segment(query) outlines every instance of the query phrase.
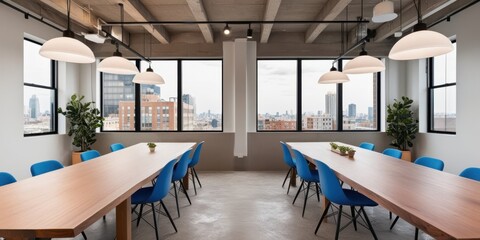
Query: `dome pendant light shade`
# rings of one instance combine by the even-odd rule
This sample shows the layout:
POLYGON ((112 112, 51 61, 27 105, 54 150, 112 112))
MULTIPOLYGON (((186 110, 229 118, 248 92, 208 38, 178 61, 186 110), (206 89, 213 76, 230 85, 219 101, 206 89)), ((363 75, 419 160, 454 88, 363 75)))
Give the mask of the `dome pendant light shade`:
POLYGON ((326 73, 321 76, 318 82, 320 84, 326 84, 341 83, 350 81, 347 75, 341 72, 337 71, 338 70, 334 67, 332 67, 329 72, 326 73))
POLYGON ((134 83, 141 84, 154 84, 156 85, 161 84, 165 84, 165 82, 164 80, 159 74, 155 73, 151 67, 150 67, 145 71, 147 72, 144 72, 136 74, 133 80, 134 83))
POLYGON ((137 68, 133 63, 122 57, 121 53, 117 50, 114 54, 114 56, 106 58, 99 63, 97 67, 97 70, 101 72, 113 74, 126 75, 131 75, 139 73, 138 69, 137 68))
POLYGON ((379 3, 374 7, 373 12, 372 22, 379 23, 381 23, 391 21, 395 19, 398 15, 394 12, 394 3, 391 1, 386 0, 379 3))
POLYGON ((420 23, 414 26, 414 33, 409 34, 397 41, 390 51, 389 58, 395 60, 410 60, 426 58, 437 56, 448 53, 453 50, 453 46, 450 40, 445 36, 437 32, 426 30, 426 26, 424 23, 420 23))
POLYGON ((371 73, 380 72, 385 70, 385 66, 383 62, 377 58, 367 55, 363 55, 356 57, 347 63, 343 69, 343 73, 350 74, 358 74, 371 73))

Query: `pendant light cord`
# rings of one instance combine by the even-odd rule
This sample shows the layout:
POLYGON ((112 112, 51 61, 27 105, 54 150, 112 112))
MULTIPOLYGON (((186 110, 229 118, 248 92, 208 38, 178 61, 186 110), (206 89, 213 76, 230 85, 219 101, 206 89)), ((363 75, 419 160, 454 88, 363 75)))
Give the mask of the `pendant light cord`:
POLYGON ((70 12, 71 0, 67 0, 67 30, 70 30, 70 12))
POLYGON ((421 13, 421 0, 418 0, 418 5, 417 2, 414 0, 413 1, 414 5, 417 11, 417 19, 418 23, 421 23, 422 22, 421 13))

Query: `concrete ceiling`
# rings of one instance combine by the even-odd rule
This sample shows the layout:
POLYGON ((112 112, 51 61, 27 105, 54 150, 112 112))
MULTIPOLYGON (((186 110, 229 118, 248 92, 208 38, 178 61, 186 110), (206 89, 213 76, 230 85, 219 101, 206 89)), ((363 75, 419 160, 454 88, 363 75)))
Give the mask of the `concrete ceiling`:
MULTIPOLYGON (((368 20, 372 17, 373 7, 381 0, 225 0, 72 0, 72 18, 79 29, 94 31, 98 18, 103 22, 120 22, 120 10, 119 3, 123 3, 125 11, 125 21, 258 21, 267 20, 296 21, 329 20, 355 20, 361 16, 363 7, 363 17, 368 20)), ((188 44, 199 47, 211 44, 218 46, 224 41, 246 36, 248 25, 230 25, 232 32, 231 36, 224 36, 222 32, 224 24, 179 24, 175 25, 161 25, 125 26, 125 30, 131 37, 133 46, 140 46, 144 41, 144 34, 151 34, 157 45, 181 45, 188 44)), ((332 44, 336 49, 340 49, 342 24, 335 24, 274 24, 270 25, 252 24, 254 39, 260 43, 259 47, 281 43, 290 44, 292 49, 300 45, 308 49, 308 44, 312 45, 332 44)), ((398 17, 395 21, 382 24, 368 23, 367 28, 377 31, 377 35, 369 49, 375 49, 375 43, 384 48, 385 44, 392 45, 395 40, 392 36, 394 32, 399 30, 401 25, 406 32, 416 19, 415 10, 412 0, 402 0, 402 24, 398 17)), ((44 16, 46 11, 64 16, 66 11, 66 0, 10 0, 10 1, 44 16)), ((422 13, 426 16, 431 15, 437 20, 440 13, 444 15, 474 0, 422 0, 422 13), (436 16, 432 13, 442 9, 436 16)), ((344 39, 349 39, 349 44, 353 44, 356 38, 354 34, 357 23, 344 24, 344 39)), ((395 7, 395 12, 400 13, 400 0, 393 0, 395 7)), ((51 19, 62 26, 66 25, 57 19, 51 19)), ((111 48, 96 46, 97 51, 102 52, 102 48, 111 48)), ((377 50, 378 54, 385 54, 386 51, 377 50)), ((348 48, 348 43, 343 45, 348 48)), ((429 23, 426 17, 425 22, 429 23)))

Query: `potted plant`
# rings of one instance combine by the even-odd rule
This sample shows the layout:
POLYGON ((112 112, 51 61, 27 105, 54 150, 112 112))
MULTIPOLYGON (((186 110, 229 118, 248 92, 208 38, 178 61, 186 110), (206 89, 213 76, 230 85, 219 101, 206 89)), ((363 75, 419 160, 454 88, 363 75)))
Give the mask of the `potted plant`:
POLYGON ((411 109, 413 101, 407 97, 403 96, 400 101, 395 99, 393 104, 387 106, 387 127, 386 131, 387 135, 393 137, 393 141, 389 144, 395 147, 402 151, 402 159, 409 161, 411 161, 411 153, 409 150, 413 145, 413 141, 418 130, 418 120, 414 118, 414 114, 411 109))
POLYGON ((150 143, 147 143, 148 148, 149 146, 150 152, 155 152, 155 150, 156 144, 152 142, 148 142, 150 143))
POLYGON ((338 147, 338 145, 336 143, 332 142, 330 142, 330 145, 332 150, 336 150, 338 147))
POLYGON ((94 102, 83 102, 84 96, 79 97, 75 94, 73 94, 66 106, 65 112, 60 106, 57 110, 57 112, 65 116, 69 122, 69 127, 68 136, 73 136, 73 140, 72 144, 80 149, 80 152, 72 153, 72 164, 80 162, 79 154, 82 152, 90 149, 92 144, 96 143, 96 129, 102 125, 104 119, 101 117, 99 109, 94 107, 94 102))
POLYGON ((349 158, 353 158, 355 154, 356 150, 354 148, 348 147, 347 153, 348 151, 348 156, 349 158))
POLYGON ((338 148, 340 152, 340 155, 344 156, 348 154, 347 153, 349 149, 349 147, 345 146, 339 146, 338 148))

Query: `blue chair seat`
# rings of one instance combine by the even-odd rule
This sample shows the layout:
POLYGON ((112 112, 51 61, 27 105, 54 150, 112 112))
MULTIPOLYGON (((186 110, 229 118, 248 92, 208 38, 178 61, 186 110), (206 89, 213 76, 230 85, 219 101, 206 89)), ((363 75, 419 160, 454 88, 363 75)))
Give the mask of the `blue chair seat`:
POLYGON ((143 204, 150 203, 147 201, 150 196, 151 196, 154 189, 153 187, 144 187, 135 192, 131 197, 131 200, 132 204, 143 204))
POLYGON ((378 204, 369 198, 362 194, 356 191, 348 189, 343 189, 344 192, 349 201, 345 201, 344 203, 337 203, 343 205, 363 206, 378 206, 378 204))

